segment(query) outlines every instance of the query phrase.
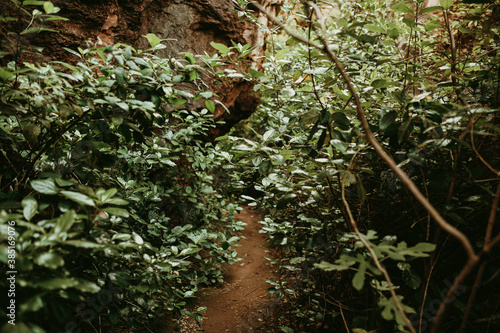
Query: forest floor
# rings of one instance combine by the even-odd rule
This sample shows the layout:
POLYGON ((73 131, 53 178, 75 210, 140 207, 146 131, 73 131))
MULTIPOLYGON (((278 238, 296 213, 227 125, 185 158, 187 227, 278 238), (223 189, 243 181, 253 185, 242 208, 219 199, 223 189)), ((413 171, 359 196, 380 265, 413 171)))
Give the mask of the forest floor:
POLYGON ((224 275, 226 280, 221 286, 209 288, 202 290, 200 298, 194 309, 200 306, 207 307, 207 311, 203 315, 203 320, 200 327, 192 320, 185 321, 181 326, 181 333, 203 332, 208 333, 235 333, 258 332, 273 332, 274 317, 278 308, 278 301, 266 291, 271 286, 264 281, 273 279, 274 269, 268 260, 263 257, 270 257, 269 250, 264 246, 267 241, 265 234, 259 233, 261 216, 249 207, 245 207, 239 214, 234 214, 237 219, 247 224, 241 234, 240 246, 236 248, 238 255, 242 260, 227 268, 224 275))

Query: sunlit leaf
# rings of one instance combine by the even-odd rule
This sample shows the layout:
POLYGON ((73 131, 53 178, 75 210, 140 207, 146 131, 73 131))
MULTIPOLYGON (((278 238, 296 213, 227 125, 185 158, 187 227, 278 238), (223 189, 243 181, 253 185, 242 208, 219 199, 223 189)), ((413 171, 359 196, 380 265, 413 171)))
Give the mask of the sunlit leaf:
POLYGON ((37 212, 38 204, 36 200, 31 196, 26 196, 22 201, 23 210, 23 214, 26 220, 30 221, 36 213, 37 212))
POLYGON ((52 269, 56 269, 56 268, 64 265, 64 260, 61 256, 56 253, 52 252, 47 252, 38 256, 35 260, 36 263, 41 266, 47 267, 52 269))
POLYGON ((47 194, 51 195, 59 193, 59 189, 55 183, 54 179, 50 178, 43 180, 34 180, 30 182, 32 188, 36 191, 43 194, 47 194))
POLYGON ((60 191, 61 194, 74 201, 83 205, 95 206, 95 202, 91 198, 86 195, 82 193, 70 191, 60 191))
POLYGON ((221 53, 221 55, 225 56, 226 55, 230 52, 230 48, 223 44, 212 42, 210 42, 210 45, 214 48, 221 53))

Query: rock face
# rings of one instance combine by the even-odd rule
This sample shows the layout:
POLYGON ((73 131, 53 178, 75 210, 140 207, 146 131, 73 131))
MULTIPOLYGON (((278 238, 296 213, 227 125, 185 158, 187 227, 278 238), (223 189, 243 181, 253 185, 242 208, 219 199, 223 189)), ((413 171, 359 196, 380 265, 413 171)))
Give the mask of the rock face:
MULTIPOLYGON (((242 44, 261 45, 251 55, 255 67, 260 68, 258 56, 262 56, 264 51, 264 33, 254 24, 242 22, 235 10, 237 6, 235 0, 112 0, 108 1, 96 0, 52 0, 53 4, 61 8, 59 15, 70 19, 66 22, 56 21, 49 27, 57 29, 60 33, 42 33, 34 40, 35 44, 44 46, 51 59, 68 61, 68 53, 61 48, 66 47, 74 49, 84 46, 89 39, 95 45, 99 39, 105 44, 111 44, 121 42, 143 49, 148 48, 147 40, 141 36, 152 33, 163 39, 171 39, 165 42, 167 49, 161 50, 157 55, 169 57, 181 52, 189 52, 193 54, 216 53, 210 45, 211 41, 231 46, 231 41, 242 44)), ((216 110, 214 118, 228 122, 212 135, 224 133, 236 122, 247 117, 254 111, 259 100, 259 96, 253 95, 252 83, 236 80, 215 86, 208 82, 214 92, 218 95, 218 99, 232 112, 228 114, 221 106, 216 110)), ((260 0, 269 11, 275 13, 284 0, 260 0)), ((261 24, 268 25, 267 18, 262 14, 256 15, 261 24)), ((4 11, 2 7, 9 6, 0 4, 0 11, 4 11)))

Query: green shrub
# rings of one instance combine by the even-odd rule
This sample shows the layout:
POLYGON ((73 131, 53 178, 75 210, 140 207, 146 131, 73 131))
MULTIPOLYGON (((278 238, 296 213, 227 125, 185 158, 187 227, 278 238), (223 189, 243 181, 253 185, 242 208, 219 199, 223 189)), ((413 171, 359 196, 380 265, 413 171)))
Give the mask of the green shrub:
MULTIPOLYGON (((125 45, 66 50, 79 59, 78 63, 53 62, 41 64, 12 62, 2 69, 0 85, 0 146, 2 153, 0 169, 0 222, 1 234, 0 257, 2 271, 16 271, 16 332, 80 332, 104 319, 105 325, 125 323, 131 328, 140 327, 161 313, 169 312, 175 315, 190 315, 199 321, 202 315, 186 310, 187 302, 196 296, 199 286, 222 282, 221 264, 236 262, 236 252, 231 248, 239 238, 232 234, 242 226, 233 219, 233 213, 241 208, 226 200, 213 185, 214 175, 230 156, 205 138, 208 130, 218 125, 212 119, 214 93, 205 89, 199 77, 204 68, 196 63, 194 56, 188 53, 177 59, 161 59, 152 53, 163 46, 155 35, 147 35, 152 47, 144 52, 125 45), (15 241, 15 262, 9 262, 9 234, 15 241)), ((8 301, 4 300, 0 316, 6 318, 8 301)), ((7 323, 1 328, 7 332, 14 327, 7 323)), ((0 283, 3 291, 9 282, 3 279, 0 283)))
MULTIPOLYGON (((367 140, 355 110, 354 99, 338 69, 325 53, 289 35, 276 33, 266 54, 263 73, 249 72, 246 77, 256 83, 255 90, 264 97, 259 111, 244 124, 236 128, 226 141, 233 149, 238 170, 233 175, 241 191, 247 191, 246 201, 267 210, 263 228, 282 255, 274 261, 281 275, 279 281, 270 281, 270 291, 286 299, 283 331, 326 332, 339 327, 356 330, 408 331, 402 316, 389 292, 389 283, 376 266, 374 257, 384 265, 407 315, 415 327, 428 329, 448 286, 445 281, 456 277, 464 267, 456 252, 458 244, 436 226, 428 213, 404 187, 393 171, 384 164, 367 140), (350 221, 349 207, 364 239, 375 255, 361 242, 350 221), (418 311, 426 314, 421 321, 418 311)), ((289 1, 278 18, 287 29, 303 40, 330 48, 342 63, 360 99, 361 106, 376 138, 448 221, 467 235, 476 252, 483 251, 484 234, 498 183, 498 98, 492 88, 498 85, 498 77, 486 74, 498 72, 498 22, 490 24, 498 11, 498 5, 468 5, 442 1, 439 7, 421 9, 422 1, 414 2, 344 1, 334 3, 289 1), (461 41, 450 47, 447 23, 461 41), (322 19, 313 10, 314 5, 321 6, 322 19), (325 22, 326 34, 321 31, 321 22, 325 22)), ((451 333, 458 329, 467 306, 481 319, 479 310, 494 314, 487 294, 468 302, 462 286, 444 328, 451 333)), ((498 267, 498 253, 486 265, 491 275, 498 267)), ((247 8, 240 14, 252 21, 253 15, 247 8)))

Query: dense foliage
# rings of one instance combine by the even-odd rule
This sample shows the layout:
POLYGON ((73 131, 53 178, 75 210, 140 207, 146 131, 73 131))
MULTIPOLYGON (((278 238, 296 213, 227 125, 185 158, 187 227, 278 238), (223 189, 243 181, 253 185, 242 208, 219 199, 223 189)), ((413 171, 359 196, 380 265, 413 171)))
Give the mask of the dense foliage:
MULTIPOLYGON (((43 64, 13 61, 0 70, 0 201, 0 257, 2 274, 15 270, 16 326, 6 324, 8 300, 6 296, 9 282, 4 277, 0 283, 2 292, 1 303, 2 332, 81 332, 92 326, 126 323, 130 327, 141 327, 163 312, 192 315, 198 321, 202 315, 186 311, 186 302, 195 296, 199 287, 223 281, 220 264, 236 261, 236 252, 230 247, 239 239, 232 233, 242 227, 231 214, 240 208, 224 199, 217 189, 221 181, 213 178, 229 156, 205 139, 208 130, 216 126, 212 118, 216 97, 203 84, 199 75, 205 68, 196 64, 194 56, 188 53, 177 59, 162 59, 153 55, 155 50, 165 47, 155 35, 147 35, 152 48, 143 52, 124 45, 66 50, 78 59, 77 63, 52 62, 43 64)), ((24 50, 11 43, 6 45, 4 55, 21 59, 24 50)), ((33 17, 50 17, 58 9, 42 1, 44 13, 35 9, 33 17)), ((30 26, 16 35, 22 40, 30 26)), ((38 6, 39 1, 24 4, 38 6)), ((17 19, 3 17, 4 22, 17 19)))
MULTIPOLYGON (((232 247, 239 238, 233 233, 241 228, 231 214, 240 207, 226 198, 238 196, 267 213, 262 225, 277 253, 271 260, 280 272, 278 281, 269 281, 269 292, 283 300, 277 329, 283 332, 329 332, 336 330, 359 332, 439 331, 450 332, 472 328, 477 331, 499 330, 498 293, 490 292, 499 280, 498 225, 494 224, 500 195, 499 175, 500 39, 500 6, 486 1, 441 1, 439 6, 423 8, 423 1, 291 1, 285 3, 276 28, 260 27, 270 34, 262 72, 243 62, 255 46, 211 44, 218 54, 201 56, 184 53, 179 58, 161 59, 153 51, 165 47, 157 36, 147 34, 152 49, 143 51, 124 45, 66 50, 77 62, 38 63, 27 61, 37 50, 28 39, 45 32, 44 22, 59 20, 56 7, 47 1, 12 1, 28 23, 7 34, 0 55, 7 66, 0 67, 0 271, 16 270, 17 332, 78 332, 92 326, 124 323, 138 331, 152 318, 165 312, 202 317, 185 309, 200 287, 222 281, 221 264, 238 260, 232 247), (206 76, 217 80, 244 79, 255 82, 255 92, 262 95, 262 104, 253 117, 213 143, 206 140, 207 132, 216 125, 212 117, 218 98, 204 85, 206 76), (452 228, 441 230, 428 206, 422 206, 408 182, 413 182, 452 228), (381 159, 369 131, 397 164, 396 170, 381 159), (14 238, 15 266, 9 262, 14 238), (398 178, 397 170, 403 170, 408 180, 398 178), (465 240, 455 237, 455 230, 465 234, 465 240), (445 312, 439 313, 440 304, 448 304, 445 312), (223 70, 223 62, 235 68, 223 70), (367 129, 360 114, 368 120, 367 129)), ((254 5, 238 0, 240 18, 256 22, 254 5)), ((2 23, 18 22, 19 17, 0 17, 2 23)), ((7 300, 2 299, 1 317, 6 318, 7 300)), ((8 279, 0 281, 1 290, 10 288, 8 279)), ((13 328, 6 323, 2 332, 13 328)))
MULTIPOLYGON (((496 331, 500 323, 495 315, 497 302, 486 286, 498 283, 499 256, 489 248, 499 226, 493 224, 498 206, 499 164, 498 119, 500 76, 498 4, 455 4, 443 0, 438 7, 422 8, 422 2, 343 1, 334 3, 289 1, 278 18, 288 33, 277 32, 271 39, 263 73, 250 72, 247 79, 256 81, 255 91, 264 94, 260 109, 249 121, 236 129, 226 142, 234 150, 237 171, 232 174, 249 203, 267 210, 262 229, 283 254, 274 260, 281 275, 280 281, 270 281, 270 291, 285 299, 281 330, 285 332, 329 332, 340 327, 357 332, 373 331, 409 331, 403 313, 417 330, 428 331, 455 278, 463 273, 467 256, 459 242, 437 226, 429 213, 382 160, 367 139, 358 114, 354 97, 342 75, 342 70, 350 78, 370 128, 383 147, 448 222, 466 235, 475 252, 481 253, 481 262, 450 293, 451 306, 439 331, 456 332, 461 326, 483 331, 496 331), (346 69, 339 69, 324 49, 326 44, 346 69), (401 309, 390 292, 396 292, 401 309), (387 271, 390 280, 383 274, 381 267, 387 271)), ((240 1, 243 16, 252 21, 254 17, 246 1, 240 1)))

